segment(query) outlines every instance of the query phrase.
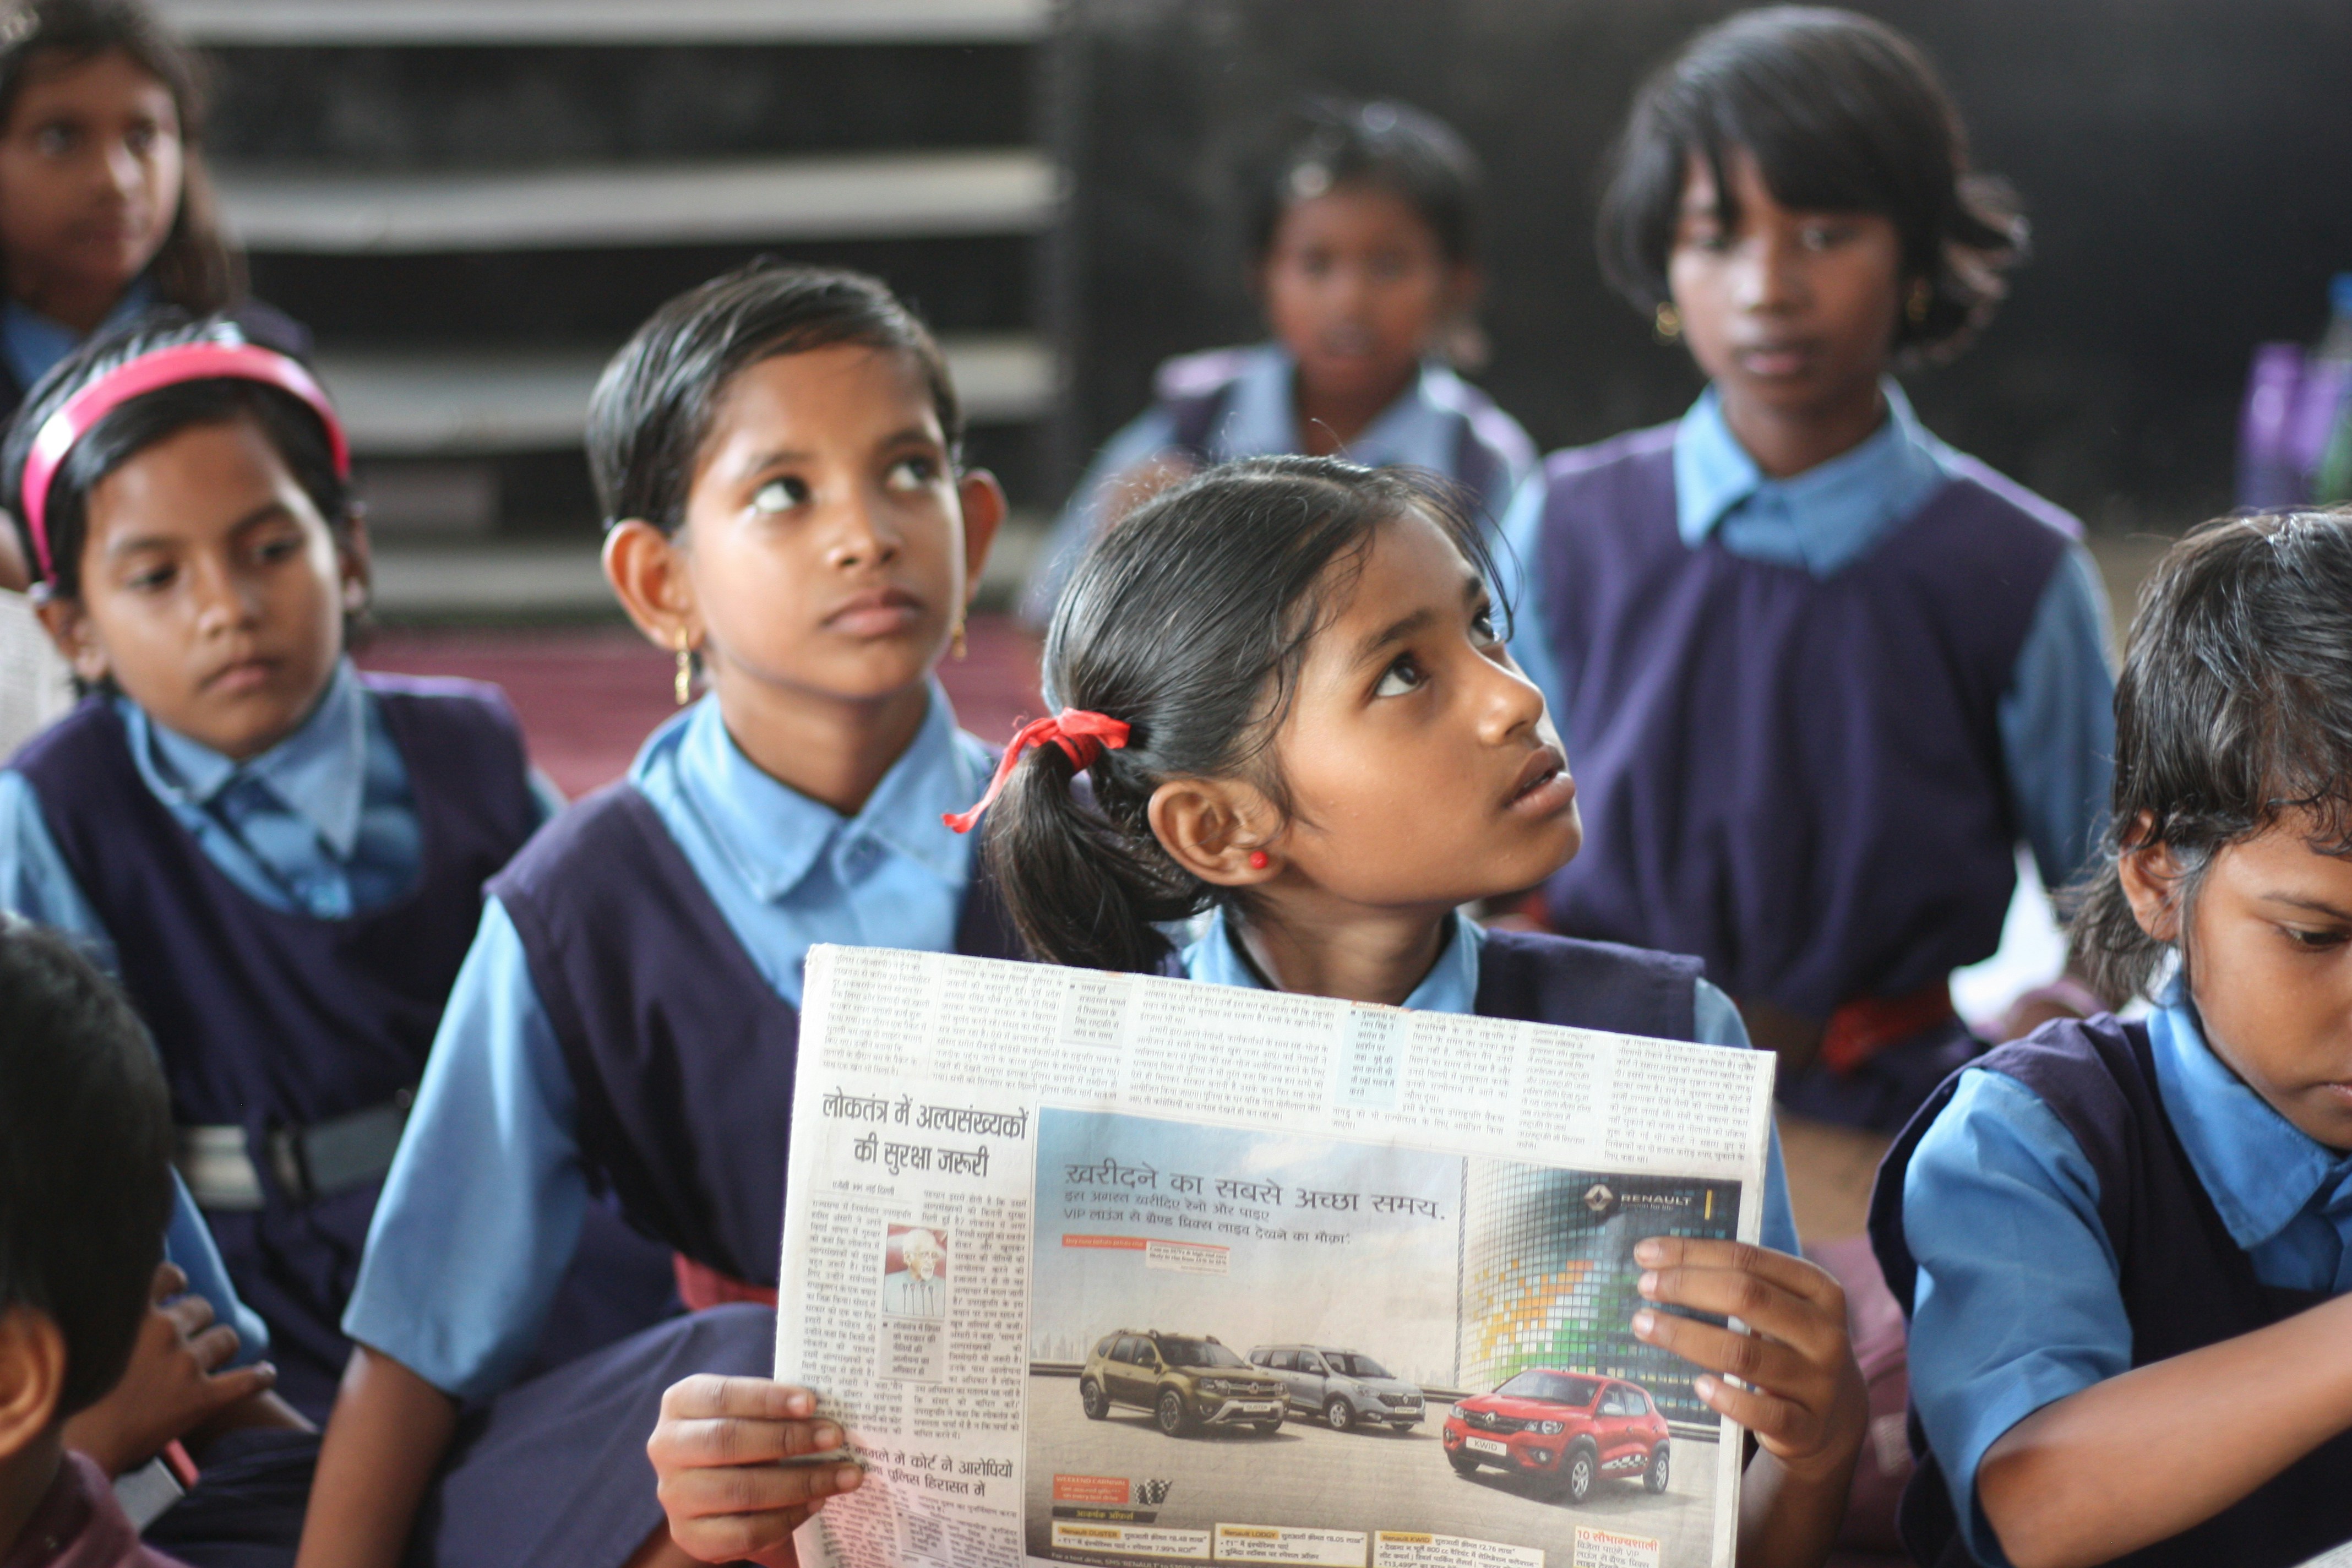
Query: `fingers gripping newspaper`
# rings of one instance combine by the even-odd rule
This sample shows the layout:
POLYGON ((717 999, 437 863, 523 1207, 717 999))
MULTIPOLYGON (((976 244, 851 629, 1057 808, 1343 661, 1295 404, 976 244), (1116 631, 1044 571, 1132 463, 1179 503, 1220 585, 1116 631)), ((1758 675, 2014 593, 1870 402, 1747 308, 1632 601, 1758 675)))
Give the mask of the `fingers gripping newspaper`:
POLYGON ((1274 1563, 1331 1568, 1730 1568, 1738 1512, 1739 1433, 1693 1396, 1693 1366, 1634 1339, 1635 1242, 1658 1234, 1758 1239, 1773 1073, 1770 1055, 1147 977, 898 951, 824 946, 810 955, 789 1158, 776 1375, 814 1388, 869 1469, 862 1489, 831 1500, 797 1539, 809 1568, 1022 1568, 1023 1560, 1126 1568, 1143 1563, 1274 1563))

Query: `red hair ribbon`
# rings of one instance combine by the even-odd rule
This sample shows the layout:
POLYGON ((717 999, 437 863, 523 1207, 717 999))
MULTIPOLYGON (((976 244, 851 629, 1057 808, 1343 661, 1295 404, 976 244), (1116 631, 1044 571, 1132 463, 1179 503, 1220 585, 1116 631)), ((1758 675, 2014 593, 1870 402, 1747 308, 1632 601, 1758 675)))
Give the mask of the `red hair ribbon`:
POLYGON ((322 388, 305 368, 291 357, 260 345, 214 340, 170 345, 139 356, 101 375, 71 396, 45 421, 30 446, 21 482, 23 513, 43 579, 55 578, 46 520, 48 489, 57 472, 74 446, 108 413, 132 398, 166 386, 199 380, 233 379, 256 382, 289 392, 310 407, 323 423, 338 478, 349 479, 350 454, 346 436, 322 388))
POLYGON ((970 832, 997 796, 1017 762, 1027 749, 1050 743, 1059 747, 1077 770, 1088 767, 1107 750, 1124 749, 1131 730, 1127 722, 1091 711, 1065 709, 1058 714, 1031 722, 1021 729, 1005 750, 983 797, 967 812, 943 815, 943 822, 959 834, 970 832))

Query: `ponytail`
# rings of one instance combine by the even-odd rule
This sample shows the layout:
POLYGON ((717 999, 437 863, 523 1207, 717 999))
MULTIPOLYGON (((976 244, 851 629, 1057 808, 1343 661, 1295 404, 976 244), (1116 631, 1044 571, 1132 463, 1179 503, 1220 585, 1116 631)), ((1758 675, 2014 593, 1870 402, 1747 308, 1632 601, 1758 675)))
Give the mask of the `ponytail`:
POLYGON ((1492 578, 1479 531, 1445 481, 1403 470, 1372 470, 1335 458, 1271 458, 1223 465, 1161 494, 1093 542, 1059 602, 1044 653, 1045 696, 1064 715, 1119 721, 1121 741, 1087 750, 1083 787, 1076 758, 1057 744, 1039 744, 1013 762, 985 820, 987 866, 1023 939, 1045 962, 1131 972, 1161 970, 1171 950, 1162 928, 1244 896, 1192 875, 1161 847, 1148 820, 1152 794, 1171 778, 1245 778, 1286 814, 1288 798, 1268 758, 1307 645, 1381 526, 1401 516, 1423 514, 1445 531, 1475 566, 1492 578))

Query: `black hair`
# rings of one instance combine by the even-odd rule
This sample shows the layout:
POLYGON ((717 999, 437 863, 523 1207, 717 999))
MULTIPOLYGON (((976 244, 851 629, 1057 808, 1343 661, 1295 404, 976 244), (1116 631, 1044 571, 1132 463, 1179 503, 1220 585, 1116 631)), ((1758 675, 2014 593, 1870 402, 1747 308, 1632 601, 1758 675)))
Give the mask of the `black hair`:
MULTIPOLYGON (((248 419, 263 433, 340 542, 348 542, 356 513, 349 485, 336 471, 328 431, 316 412, 300 398, 280 387, 224 376, 172 384, 132 397, 110 411, 82 436, 51 479, 43 516, 52 564, 50 590, 65 597, 78 596, 89 493, 97 484, 142 450, 189 426, 248 419)), ((205 341, 245 342, 236 323, 220 316, 192 321, 179 311, 152 311, 118 331, 86 342, 34 386, 0 448, 0 492, 15 522, 27 564, 37 572, 39 560, 22 506, 22 486, 33 440, 47 418, 84 387, 130 361, 160 349, 205 341)))
POLYGON ((1287 711, 1308 644, 1343 603, 1380 529, 1416 512, 1439 525, 1489 582, 1495 574, 1481 534, 1455 486, 1414 469, 1370 469, 1335 458, 1270 457, 1221 465, 1156 498, 1092 542, 1058 603, 1043 653, 1046 705, 1097 712, 1131 726, 1125 747, 1103 752, 1090 768, 1091 805, 1076 796, 1073 763, 1056 745, 1037 746, 1021 758, 985 819, 987 865, 1030 952, 1047 962, 1119 971, 1155 972, 1171 949, 1158 927, 1240 898, 1188 872, 1159 844, 1147 817, 1152 792, 1170 777, 1245 777, 1287 812, 1287 795, 1267 753, 1287 711))
POLYGON ((588 457, 606 528, 627 517, 644 520, 669 535, 683 527, 690 486, 716 406, 732 378, 754 363, 845 343, 909 355, 927 382, 952 460, 960 455, 964 421, 944 357, 928 328, 883 282, 853 271, 786 264, 763 257, 670 300, 654 313, 606 366, 592 396, 586 437, 588 457))
POLYGON ((2198 889, 2217 852, 2294 816, 2307 818, 2312 847, 2328 855, 2352 855, 2352 509, 2256 514, 2209 522, 2171 548, 2142 594, 2115 698, 2116 733, 2111 819, 2101 861, 2074 891, 2070 941, 2075 964, 2113 1005, 2147 989, 2168 953, 2136 921, 2119 879, 2119 855, 2148 845, 2167 847, 2180 872, 2175 905, 2184 935, 2198 889))
POLYGON ((1454 130, 1433 116, 1401 102, 1310 99, 1296 112, 1297 128, 1263 182, 1251 219, 1253 255, 1262 261, 1271 251, 1283 216, 1297 204, 1343 186, 1372 187, 1404 199, 1428 227, 1446 261, 1458 265, 1472 263, 1476 256, 1475 212, 1481 186, 1480 163, 1467 144, 1454 130))
POLYGON ((174 102, 183 150, 183 185, 175 219, 148 271, 160 300, 199 316, 219 310, 246 292, 242 258, 223 236, 201 151, 206 109, 205 76, 198 57, 181 43, 141 0, 20 0, 0 16, 0 128, 6 127, 26 82, 51 63, 79 64, 118 51, 165 87, 174 102))
POLYGON ((172 1206, 169 1168, 173 1128, 167 1089, 147 1034, 121 993, 63 938, 10 915, 0 918, 0 1310, 26 1306, 55 1321, 66 1342, 68 1363, 57 1415, 69 1415, 102 1396, 121 1377, 147 1307, 172 1206))
POLYGON ((1878 21, 1832 7, 1779 6, 1740 14, 1698 35, 1642 86, 1612 157, 1597 235, 1605 279, 1645 314, 1668 300, 1667 268, 1691 159, 1699 158, 1713 174, 1719 222, 1731 228, 1739 217, 1726 163, 1734 148, 1751 153, 1774 199, 1794 209, 1877 214, 1893 222, 1900 237, 1902 279, 1929 283, 1926 310, 1898 319, 1895 346, 1925 358, 1954 353, 1988 321, 2006 289, 2003 273, 2024 257, 2027 228, 2013 195, 2000 180, 1971 172, 1966 133, 1953 101, 1923 53, 1906 37, 1878 21))

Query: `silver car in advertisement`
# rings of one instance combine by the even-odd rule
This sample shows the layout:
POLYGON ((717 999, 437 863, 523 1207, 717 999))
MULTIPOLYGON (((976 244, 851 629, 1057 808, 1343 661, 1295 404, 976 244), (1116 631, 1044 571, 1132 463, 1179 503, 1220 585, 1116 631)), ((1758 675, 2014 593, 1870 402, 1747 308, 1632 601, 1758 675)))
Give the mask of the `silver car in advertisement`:
POLYGON ((1380 1363, 1361 1352, 1297 1343, 1258 1346, 1249 1352, 1248 1361, 1281 1377, 1287 1388, 1291 1413, 1322 1420, 1334 1430, 1348 1431, 1360 1425, 1385 1425, 1402 1432, 1420 1424, 1424 1413, 1422 1389, 1392 1375, 1380 1363))

